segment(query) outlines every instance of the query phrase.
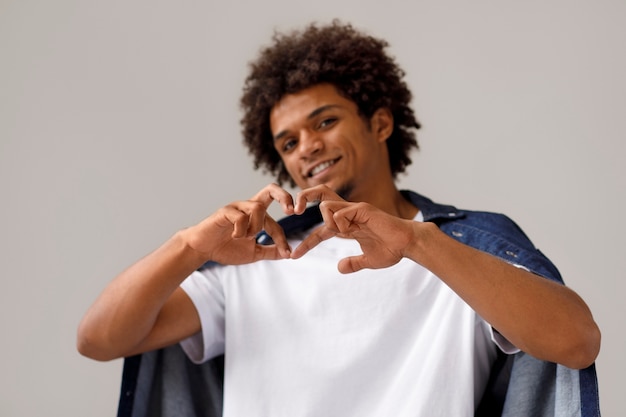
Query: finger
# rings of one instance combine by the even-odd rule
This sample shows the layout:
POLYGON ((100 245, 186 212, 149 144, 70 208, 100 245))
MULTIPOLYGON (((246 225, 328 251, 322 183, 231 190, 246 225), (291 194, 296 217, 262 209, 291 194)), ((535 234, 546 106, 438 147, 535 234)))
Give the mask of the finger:
POLYGON ((285 214, 289 215, 294 213, 294 205, 293 198, 290 193, 289 193, 281 187, 276 184, 269 184, 261 190, 253 197, 252 196, 251 201, 256 201, 262 203, 266 209, 275 201, 280 204, 285 214))
POLYGON ((319 201, 345 201, 336 193, 326 185, 320 185, 300 191, 296 197, 295 212, 297 214, 302 214, 306 208, 307 204, 319 201))
POLYGON ((274 245, 267 245, 270 246, 275 246, 278 251, 283 258, 289 258, 291 255, 291 249, 287 241, 283 228, 272 218, 268 214, 265 217, 264 229, 270 236, 274 242, 274 245))
POLYGON ((338 264, 338 269, 340 273, 345 274, 356 272, 366 268, 369 268, 369 264, 365 255, 354 256, 345 258, 340 260, 338 264))
POLYGON ((308 235, 296 248, 292 251, 291 256, 292 259, 297 259, 301 257, 313 248, 322 242, 336 235, 336 233, 324 226, 321 226, 308 235))
POLYGON ((246 206, 244 209, 249 217, 248 224, 248 228, 246 231, 246 237, 255 238, 264 228, 266 220, 269 216, 267 213, 266 208, 262 203, 258 202, 247 202, 246 206))
POLYGON ((232 238, 252 238, 256 236, 256 234, 262 230, 266 213, 265 207, 261 203, 257 202, 246 201, 232 204, 224 208, 224 212, 227 219, 233 226, 232 238))
POLYGON ((335 230, 342 233, 348 233, 361 229, 361 225, 367 223, 368 219, 367 210, 368 205, 364 203, 353 203, 341 201, 325 201, 320 204, 320 210, 327 225, 333 224, 335 230))
POLYGON ((282 252, 278 246, 274 244, 272 245, 265 245, 257 244, 255 247, 255 260, 275 260, 284 259, 289 257, 289 255, 285 256, 284 252, 282 252))
MULTIPOLYGON (((328 228, 335 232, 339 232, 339 229, 335 221, 335 217, 336 211, 344 207, 340 205, 335 205, 327 204, 327 202, 322 202, 319 207, 320 207, 320 211, 324 225, 328 228)), ((349 204, 348 202, 344 204, 349 204)))
MULTIPOLYGON (((230 205, 223 208, 223 217, 226 221, 232 225, 232 229, 231 236, 234 238, 242 238, 246 236, 249 228, 250 216, 239 208, 234 205, 230 205)), ((222 225, 227 227, 227 223, 222 225)))
POLYGON ((348 207, 338 211, 334 213, 333 218, 335 222, 338 231, 345 233, 350 233, 356 231, 362 230, 363 226, 367 223, 367 220, 363 218, 362 210, 357 207, 348 207))

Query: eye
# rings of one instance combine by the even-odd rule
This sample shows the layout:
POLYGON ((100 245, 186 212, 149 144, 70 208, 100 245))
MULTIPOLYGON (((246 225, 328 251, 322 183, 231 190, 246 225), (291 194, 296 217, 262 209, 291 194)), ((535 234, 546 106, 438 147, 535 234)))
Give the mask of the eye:
POLYGON ((323 129, 328 127, 331 126, 336 123, 338 119, 335 117, 328 117, 324 119, 320 121, 320 122, 318 125, 318 129, 323 129))
POLYGON ((297 142, 294 138, 288 138, 284 140, 281 148, 282 150, 282 152, 287 152, 291 150, 296 146, 297 142))

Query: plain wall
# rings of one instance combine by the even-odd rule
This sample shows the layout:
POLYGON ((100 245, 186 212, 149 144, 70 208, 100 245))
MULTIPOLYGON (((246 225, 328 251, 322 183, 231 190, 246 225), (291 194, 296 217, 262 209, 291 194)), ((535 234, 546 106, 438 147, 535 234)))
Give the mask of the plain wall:
POLYGON ((402 184, 442 202, 468 208, 505 212, 517 221, 541 250, 558 265, 568 284, 586 299, 603 331, 603 347, 597 362, 603 413, 609 417, 623 410, 622 375, 626 373, 624 328, 624 254, 625 160, 624 119, 626 112, 626 3, 618 0, 578 1, 365 1, 361 0, 302 2, 287 0, 214 2, 178 1, 0 0, 0 252, 3 289, 0 293, 0 416, 112 416, 116 411, 122 360, 101 364, 82 357, 75 350, 75 330, 83 314, 109 280, 129 264, 156 247, 177 230, 194 223, 230 201, 247 198, 272 179, 252 170, 251 159, 241 145, 238 102, 248 63, 276 29, 294 28, 315 19, 325 22, 336 16, 389 41, 414 93, 414 106, 423 127, 419 134, 421 149, 402 184))

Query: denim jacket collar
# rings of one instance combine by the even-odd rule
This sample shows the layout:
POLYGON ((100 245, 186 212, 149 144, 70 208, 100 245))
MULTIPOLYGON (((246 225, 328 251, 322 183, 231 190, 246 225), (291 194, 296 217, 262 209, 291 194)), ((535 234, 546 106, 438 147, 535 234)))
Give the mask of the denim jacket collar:
POLYGON ((463 218, 466 214, 462 211, 453 206, 440 204, 434 202, 428 198, 412 191, 402 190, 402 195, 414 205, 419 208, 423 215, 424 221, 431 221, 437 223, 438 220, 463 218))

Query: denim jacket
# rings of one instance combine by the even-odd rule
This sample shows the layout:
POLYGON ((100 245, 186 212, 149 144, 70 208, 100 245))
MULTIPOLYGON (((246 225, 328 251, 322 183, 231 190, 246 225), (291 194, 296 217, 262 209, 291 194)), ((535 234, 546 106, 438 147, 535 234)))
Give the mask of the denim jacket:
MULTIPOLYGON (((191 364, 178 344, 166 348, 126 358, 124 364, 118 417, 178 417, 221 416, 224 363, 222 355, 200 365, 191 364)), ((500 354, 493 366, 486 391, 474 416, 531 417, 600 417, 598 386, 594 364, 584 370, 575 370, 554 363, 542 361, 522 352, 513 355, 500 354)), ((517 225, 503 214, 461 210, 452 206, 437 204, 425 197, 410 191, 403 191, 404 196, 422 211, 425 221, 434 222, 444 232, 456 240, 509 262, 523 267, 540 276, 562 283, 562 279, 557 269, 531 242, 517 225)), ((311 207, 303 215, 287 217, 279 222, 287 235, 308 229, 322 220, 318 207, 311 207)), ((271 238, 262 232, 257 240, 261 243, 271 243, 271 238)))

